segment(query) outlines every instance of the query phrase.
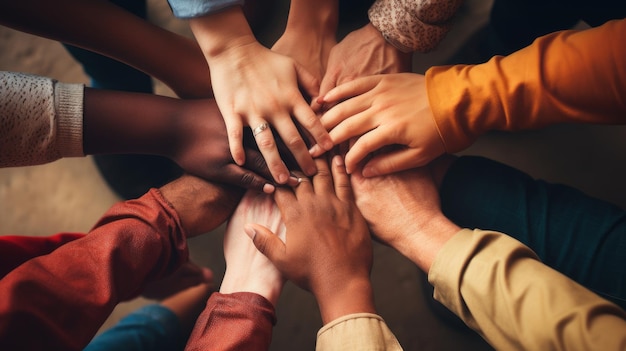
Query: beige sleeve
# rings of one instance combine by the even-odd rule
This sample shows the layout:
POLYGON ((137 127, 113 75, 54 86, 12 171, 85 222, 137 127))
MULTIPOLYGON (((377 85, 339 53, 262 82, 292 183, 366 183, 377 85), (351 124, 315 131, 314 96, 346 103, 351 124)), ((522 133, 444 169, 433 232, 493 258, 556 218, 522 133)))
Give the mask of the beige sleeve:
POLYGON ((428 52, 435 48, 448 32, 452 24, 452 19, 462 2, 461 0, 376 0, 369 10, 368 14, 371 24, 380 31, 384 38, 398 49, 404 52, 428 52))
POLYGON ((514 239, 497 232, 464 229, 449 241, 438 254, 429 273, 429 280, 435 287, 434 297, 463 319, 467 325, 476 330, 496 349, 506 350, 624 350, 626 346, 626 313, 617 306, 603 299, 565 276, 541 263, 530 249, 514 239))
POLYGON ((375 314, 367 313, 359 313, 357 314, 351 314, 337 319, 329 323, 319 330, 317 337, 316 351, 321 351, 350 351, 357 350, 361 351, 376 350, 385 350, 389 351, 398 350, 402 350, 402 348, 394 335, 381 317, 375 314))
POLYGON ((48 78, 13 72, 0 72, 0 167, 8 167, 34 165, 50 162, 63 157, 71 157, 84 156, 82 139, 83 135, 83 102, 84 86, 80 84, 64 84, 48 78))

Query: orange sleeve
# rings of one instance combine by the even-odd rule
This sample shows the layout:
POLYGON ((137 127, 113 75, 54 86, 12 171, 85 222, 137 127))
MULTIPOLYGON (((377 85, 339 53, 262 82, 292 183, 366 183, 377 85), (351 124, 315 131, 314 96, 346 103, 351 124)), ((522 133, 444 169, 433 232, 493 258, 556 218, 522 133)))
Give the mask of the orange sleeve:
POLYGON ((509 131, 539 128, 558 123, 579 123, 620 124, 626 121, 626 20, 614 20, 596 28, 579 31, 570 30, 555 33, 538 38, 529 46, 505 57, 497 56, 484 64, 432 67, 426 73, 427 89, 432 110, 447 152, 457 152, 467 147, 479 136, 489 130, 504 130, 509 131))

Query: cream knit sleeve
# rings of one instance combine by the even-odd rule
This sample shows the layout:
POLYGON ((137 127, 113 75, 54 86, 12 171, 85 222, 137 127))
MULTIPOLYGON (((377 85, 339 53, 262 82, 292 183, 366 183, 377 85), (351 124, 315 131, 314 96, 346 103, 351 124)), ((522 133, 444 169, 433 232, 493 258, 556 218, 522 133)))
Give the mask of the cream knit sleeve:
POLYGON ((0 167, 9 167, 33 165, 48 163, 63 157, 73 157, 84 156, 82 139, 83 135, 83 100, 84 86, 80 84, 64 84, 48 78, 20 73, 8 72, 0 72, 0 167))

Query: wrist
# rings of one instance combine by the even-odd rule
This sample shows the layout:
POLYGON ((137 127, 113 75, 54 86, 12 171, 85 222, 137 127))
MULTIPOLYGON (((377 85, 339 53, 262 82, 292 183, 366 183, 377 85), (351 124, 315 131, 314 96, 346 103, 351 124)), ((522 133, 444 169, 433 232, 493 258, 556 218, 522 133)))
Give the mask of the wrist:
POLYGON ((246 19, 241 6, 234 6, 218 13, 210 15, 190 19, 189 22, 190 27, 204 55, 207 60, 214 58, 230 50, 257 42, 257 41, 246 19))
POLYGON ((373 292, 369 276, 365 277, 349 279, 341 282, 339 288, 335 287, 314 293, 316 299, 318 303, 322 320, 324 325, 336 319, 346 315, 357 313, 376 313, 374 302, 373 292))
POLYGON ((227 267, 219 292, 225 294, 230 294, 238 292, 248 292, 257 294, 266 298, 275 307, 282 291, 283 283, 280 279, 274 279, 266 277, 262 277, 256 272, 248 272, 249 274, 239 274, 232 269, 230 271, 227 267))
POLYGON ((391 245, 402 254, 413 262, 427 274, 436 256, 441 249, 461 228, 459 227, 439 212, 434 213, 421 215, 414 220, 415 225, 408 234, 399 236, 401 239, 395 242, 391 245))
MULTIPOLYGON (((330 37, 335 38, 338 25, 338 6, 336 3, 332 4, 323 4, 326 6, 316 6, 310 9, 302 6, 298 7, 297 5, 292 3, 293 8, 291 9, 286 26, 285 32, 301 33, 309 35, 316 34, 321 38, 330 37)), ((300 2, 299 3, 308 4, 311 2, 300 2)))

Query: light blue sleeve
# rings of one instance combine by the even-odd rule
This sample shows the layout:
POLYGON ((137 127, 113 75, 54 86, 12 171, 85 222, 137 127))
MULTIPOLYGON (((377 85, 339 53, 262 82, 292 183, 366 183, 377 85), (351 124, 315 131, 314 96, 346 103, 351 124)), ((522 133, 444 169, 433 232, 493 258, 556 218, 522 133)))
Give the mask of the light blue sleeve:
POLYGON ((167 0, 172 10, 175 17, 183 19, 193 18, 217 12, 226 8, 238 5, 243 5, 245 0, 167 0))

